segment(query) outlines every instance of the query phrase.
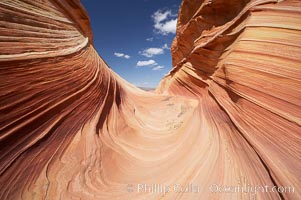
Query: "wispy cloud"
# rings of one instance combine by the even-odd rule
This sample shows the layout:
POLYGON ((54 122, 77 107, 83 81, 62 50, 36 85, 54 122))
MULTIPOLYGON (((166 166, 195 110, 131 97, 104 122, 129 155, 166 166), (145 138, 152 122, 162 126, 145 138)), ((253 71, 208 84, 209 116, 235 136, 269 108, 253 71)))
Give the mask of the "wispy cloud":
POLYGON ((124 55, 124 58, 129 59, 131 57, 128 55, 124 55))
POLYGON ((160 55, 165 53, 164 52, 163 48, 150 48, 146 49, 141 52, 138 52, 142 55, 148 57, 152 57, 156 55, 160 55))
POLYGON ((148 38, 146 38, 146 41, 148 41, 152 42, 154 38, 152 37, 148 38))
POLYGON ((138 67, 148 66, 157 65, 157 63, 153 60, 149 60, 145 61, 138 61, 136 65, 138 67))
POLYGON ((165 67, 161 65, 160 65, 158 66, 157 66, 153 68, 152 69, 152 70, 157 71, 161 70, 165 67))
POLYGON ((167 44, 164 44, 163 46, 159 48, 154 48, 156 47, 149 48, 139 52, 139 54, 147 57, 152 57, 156 55, 159 55, 164 54, 164 49, 168 49, 169 48, 167 44))
POLYGON ((165 12, 161 10, 157 10, 152 16, 152 19, 153 17, 155 23, 159 23, 165 20, 170 16, 172 15, 171 10, 169 10, 165 11, 165 12))
POLYGON ((117 57, 122 57, 126 59, 129 59, 130 57, 130 56, 123 53, 120 53, 116 52, 113 54, 117 57))
POLYGON ((170 49, 170 47, 165 43, 162 48, 165 49, 170 49))
POLYGON ((171 10, 164 11, 160 10, 158 10, 151 16, 154 22, 154 27, 156 31, 160 34, 164 35, 168 35, 170 33, 175 34, 176 32, 176 28, 177 20, 176 15, 172 14, 171 10))

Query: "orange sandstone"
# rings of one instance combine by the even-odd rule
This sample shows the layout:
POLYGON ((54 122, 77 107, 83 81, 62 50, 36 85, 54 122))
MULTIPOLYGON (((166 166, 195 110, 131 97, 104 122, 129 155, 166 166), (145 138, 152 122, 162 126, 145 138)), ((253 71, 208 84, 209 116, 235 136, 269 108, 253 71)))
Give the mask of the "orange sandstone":
POLYGON ((0 173, 0 199, 251 199, 301 199, 301 193, 301 113, 301 2, 296 0, 279 1, 275 0, 184 0, 180 8, 176 36, 172 44, 171 50, 174 68, 162 81, 155 93, 145 92, 129 84, 111 70, 94 49, 89 17, 78 0, 53 0, 49 1, 5 0, 0 2, 0 173), (293 187, 295 191, 287 192, 216 192, 216 186, 244 186, 293 187))

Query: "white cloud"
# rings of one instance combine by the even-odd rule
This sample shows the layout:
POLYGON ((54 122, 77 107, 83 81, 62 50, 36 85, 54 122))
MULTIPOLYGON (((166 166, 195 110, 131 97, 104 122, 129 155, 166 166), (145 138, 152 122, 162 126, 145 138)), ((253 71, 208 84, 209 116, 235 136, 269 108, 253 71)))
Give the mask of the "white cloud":
POLYGON ((170 33, 174 34, 176 33, 176 29, 177 19, 174 17, 177 15, 173 15, 171 11, 169 10, 165 11, 159 10, 152 15, 152 17, 154 21, 154 27, 155 29, 159 34, 166 35, 170 33))
POLYGON ((165 67, 163 66, 157 66, 151 69, 157 71, 163 69, 165 67))
POLYGON ((137 66, 139 67, 153 65, 157 65, 157 63, 153 60, 149 60, 147 61, 138 61, 136 65, 137 66))
POLYGON ((156 47, 149 48, 139 52, 139 54, 147 57, 152 57, 156 55, 159 55, 164 54, 164 49, 169 49, 168 45, 166 44, 165 44, 160 48, 154 48, 156 47))
POLYGON ((126 59, 129 59, 130 57, 130 56, 123 53, 119 53, 115 52, 114 55, 117 57, 122 57, 126 59))
POLYGON ((161 10, 159 10, 155 12, 152 16, 152 19, 153 17, 155 23, 159 23, 165 20, 170 16, 171 16, 171 12, 172 11, 168 10, 164 12, 161 10))
POLYGON ((163 47, 161 48, 165 49, 169 49, 168 45, 165 43, 163 47))
POLYGON ((177 19, 173 19, 164 23, 158 23, 154 25, 155 29, 157 29, 159 33, 163 35, 167 35, 167 34, 171 33, 175 34, 176 33, 176 29, 177 19))
POLYGON ((123 57, 125 55, 122 53, 116 53, 115 51, 114 55, 118 57, 123 57))
POLYGON ((163 48, 150 48, 146 49, 141 52, 138 52, 142 55, 148 57, 152 57, 156 55, 160 55, 165 53, 164 52, 163 48))
POLYGON ((144 85, 148 85, 150 83, 148 82, 143 82, 144 85))
POLYGON ((152 42, 154 38, 152 37, 148 38, 146 38, 146 41, 148 41, 152 42))

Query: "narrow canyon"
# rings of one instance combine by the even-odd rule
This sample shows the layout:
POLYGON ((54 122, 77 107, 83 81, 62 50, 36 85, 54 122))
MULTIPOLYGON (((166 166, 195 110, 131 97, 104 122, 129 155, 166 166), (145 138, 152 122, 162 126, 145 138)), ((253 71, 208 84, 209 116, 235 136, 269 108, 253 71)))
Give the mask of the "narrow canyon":
POLYGON ((278 199, 301 200, 301 0, 182 0, 178 16, 176 36, 171 45, 172 69, 162 80, 154 92, 144 91, 130 84, 113 71, 96 51, 93 44, 93 35, 88 14, 78 0, 0 0, 0 196, 0 200, 72 199, 87 200, 91 199, 104 200, 160 199, 207 200, 219 199, 238 200, 278 199), (245 191, 229 191, 229 186, 239 188, 243 186, 267 188, 269 190, 245 191))

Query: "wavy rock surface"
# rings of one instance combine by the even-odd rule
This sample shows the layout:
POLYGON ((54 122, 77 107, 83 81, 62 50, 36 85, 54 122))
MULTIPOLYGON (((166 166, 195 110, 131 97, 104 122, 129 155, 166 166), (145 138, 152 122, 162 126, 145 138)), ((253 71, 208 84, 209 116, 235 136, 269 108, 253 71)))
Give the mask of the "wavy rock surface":
POLYGON ((78 0, 31 1, 27 0, 2 0, 0 4, 0 193, 0 199, 250 199, 301 199, 301 127, 301 2, 296 0, 279 1, 273 0, 215 0, 184 0, 180 9, 176 36, 171 49, 174 67, 157 88, 157 94, 142 91, 127 83, 111 70, 94 49, 88 16, 78 0), (289 186, 294 187, 294 192, 260 192, 256 194, 248 192, 211 192, 212 183, 224 186, 289 186), (159 192, 158 186, 176 186, 169 192, 159 192), (148 184, 149 188, 137 192, 137 184, 148 184), (188 191, 180 191, 179 185, 188 187, 188 191), (190 188, 192 184, 199 187, 197 191, 190 188))

